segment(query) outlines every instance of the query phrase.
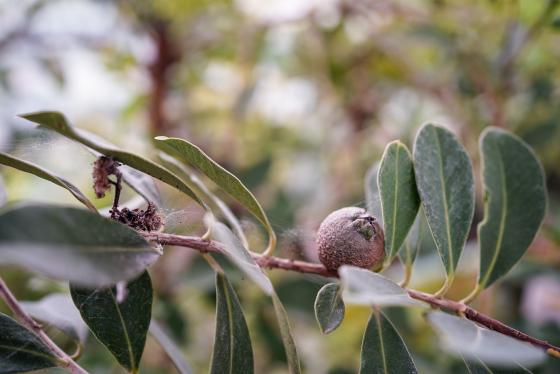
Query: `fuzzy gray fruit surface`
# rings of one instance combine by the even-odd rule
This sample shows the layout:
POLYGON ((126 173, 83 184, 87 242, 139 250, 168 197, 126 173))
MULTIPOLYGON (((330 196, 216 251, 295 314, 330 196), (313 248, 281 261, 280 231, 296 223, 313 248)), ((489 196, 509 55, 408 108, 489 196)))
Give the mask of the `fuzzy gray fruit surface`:
POLYGON ((382 263, 385 255, 384 246, 384 233, 377 220, 363 209, 355 207, 346 207, 332 212, 324 219, 319 228, 317 234, 318 255, 321 262, 329 271, 336 271, 341 265, 350 265, 368 269, 376 267, 382 263))

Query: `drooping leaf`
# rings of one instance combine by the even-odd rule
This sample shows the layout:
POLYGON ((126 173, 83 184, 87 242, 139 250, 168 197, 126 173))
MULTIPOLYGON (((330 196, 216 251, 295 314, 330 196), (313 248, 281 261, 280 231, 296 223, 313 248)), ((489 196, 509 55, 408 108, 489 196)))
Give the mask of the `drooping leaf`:
POLYGON ((275 233, 262 207, 254 196, 237 177, 225 169, 208 156, 198 147, 183 139, 160 136, 156 138, 156 146, 160 149, 183 162, 194 167, 204 174, 221 188, 242 204, 263 224, 267 231, 269 236, 269 252, 274 248, 276 241, 275 233))
POLYGON ((379 192, 378 181, 378 174, 380 166, 380 162, 376 162, 375 164, 370 167, 366 174, 364 182, 364 187, 367 210, 375 217, 381 226, 383 226, 383 218, 381 206, 381 200, 379 192))
POLYGON ((288 367, 290 374, 300 374, 301 372, 300 363, 295 343, 291 331, 289 320, 285 308, 275 292, 271 295, 273 304, 281 335, 285 351, 288 364, 288 367))
POLYGON ((0 313, 0 373, 16 373, 42 369, 57 366, 57 359, 51 352, 47 346, 33 333, 5 314, 0 313))
POLYGON ((157 260, 160 254, 157 250, 151 248, 147 242, 133 230, 128 227, 92 212, 77 208, 38 204, 23 204, 0 213, 0 264, 9 264, 18 265, 52 278, 70 281, 78 285, 89 287, 100 287, 136 277, 147 267, 157 260))
POLYGON ((362 344, 360 374, 380 373, 385 374, 417 373, 417 370, 410 354, 400 335, 387 317, 380 311, 374 310, 371 315, 366 329, 364 335, 362 344))
POLYGON ((546 188, 543 170, 535 154, 521 139, 501 129, 489 128, 483 132, 480 142, 480 149, 483 161, 483 176, 485 191, 485 218, 479 225, 478 232, 480 251, 480 265, 479 288, 486 288, 506 273, 516 264, 526 251, 536 234, 544 218, 546 207, 546 188))
POLYGON ((78 311, 74 305, 71 298, 68 294, 56 293, 45 296, 42 300, 36 301, 21 301, 20 304, 25 311, 35 319, 40 321, 45 324, 53 326, 67 334, 69 336, 83 344, 87 338, 89 330, 83 321, 78 311))
POLYGON ((430 124, 421 128, 415 141, 414 152, 414 163, 417 187, 425 210, 427 221, 449 278, 453 278, 455 271, 469 231, 474 212, 474 186, 471 162, 465 150, 454 135, 449 130, 430 124))
POLYGON ((26 172, 53 183, 68 190, 76 199, 89 209, 95 212, 97 211, 95 207, 91 202, 76 186, 51 172, 35 164, 22 160, 10 155, 0 152, 0 164, 12 167, 21 171, 26 172))
POLYGON ((226 256, 243 272, 253 281, 268 295, 272 295, 274 291, 271 283, 268 277, 263 271, 255 262, 248 250, 242 245, 240 241, 231 231, 227 226, 219 222, 215 222, 212 227, 212 235, 215 239, 223 244, 226 250, 226 256))
POLYGON ((406 237, 414 221, 417 214, 420 202, 416 186, 412 158, 406 146, 399 141, 395 141, 388 144, 384 152, 381 163, 378 176, 378 183, 380 194, 385 234, 386 261, 389 262, 395 257, 406 237))
POLYGON ((464 318, 455 316, 439 311, 428 312, 427 318, 442 340, 441 348, 449 352, 469 360, 480 360, 490 366, 494 365, 502 367, 516 368, 520 365, 531 367, 542 363, 547 356, 544 350, 491 330, 482 327, 464 318))
POLYGON ((146 271, 140 277, 127 284, 124 293, 124 300, 117 300, 117 292, 116 287, 99 289, 94 290, 79 288, 71 284, 70 290, 72 298, 82 317, 92 332, 100 342, 104 344, 122 366, 133 373, 137 373, 142 355, 151 318, 151 311, 153 294, 151 280, 146 271))
POLYGON ((409 305, 424 306, 424 304, 411 298, 405 289, 380 274, 365 269, 344 265, 338 269, 342 286, 342 297, 345 303, 350 304, 367 305, 388 306, 409 305))
POLYGON ((159 343, 162 348, 166 353, 171 360, 174 366, 180 374, 191 374, 193 373, 191 369, 185 360, 182 353, 180 349, 159 324, 154 319, 150 324, 149 331, 153 338, 159 343))
POLYGON ((322 287, 319 291, 316 298, 314 306, 315 310, 315 315, 321 329, 324 334, 328 334, 336 329, 344 319, 345 307, 341 297, 340 287, 338 283, 329 283, 322 287))
POLYGON ((234 373, 243 373, 252 374, 254 371, 253 358, 253 352, 249 333, 243 312, 235 291, 227 279, 223 274, 216 274, 217 309, 216 314, 216 329, 211 369, 211 374, 234 373))
POLYGON ((162 207, 163 205, 159 191, 152 177, 136 169, 126 165, 122 165, 118 170, 122 173, 124 182, 128 185, 147 201, 151 202, 158 207, 162 207))
POLYGON ((60 112, 37 112, 23 115, 21 117, 35 123, 55 131, 68 138, 76 141, 96 151, 113 158, 131 167, 149 175, 185 193, 202 206, 205 205, 184 181, 163 167, 150 160, 136 154, 122 150, 106 142, 93 137, 88 133, 70 126, 65 117, 60 112))

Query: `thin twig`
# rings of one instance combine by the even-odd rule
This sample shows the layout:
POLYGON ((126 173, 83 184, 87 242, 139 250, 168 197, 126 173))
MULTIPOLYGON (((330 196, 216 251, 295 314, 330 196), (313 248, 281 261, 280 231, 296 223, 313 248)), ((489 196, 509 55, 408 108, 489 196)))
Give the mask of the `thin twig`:
MULTIPOLYGON (((405 289, 412 298, 425 302, 436 308, 446 310, 462 316, 485 327, 516 339, 530 343, 546 350, 548 354, 560 359, 560 348, 542 340, 530 336, 484 314, 480 313, 466 304, 438 297, 422 292, 410 289, 405 289)), ((153 241, 163 245, 171 245, 191 248, 206 253, 225 253, 226 249, 221 243, 194 236, 186 236, 164 233, 151 232, 142 234, 147 241, 153 241)), ((326 277, 338 277, 337 273, 328 271, 322 264, 298 261, 272 256, 265 256, 261 254, 251 253, 257 264, 262 268, 287 270, 303 273, 320 275, 326 277)))
POLYGON ((0 298, 3 299, 14 315, 23 325, 38 336, 58 359, 58 363, 59 367, 63 368, 74 374, 88 374, 88 372, 79 365, 68 355, 52 341, 48 335, 43 330, 39 324, 31 318, 27 312, 23 309, 2 278, 0 278, 0 298))

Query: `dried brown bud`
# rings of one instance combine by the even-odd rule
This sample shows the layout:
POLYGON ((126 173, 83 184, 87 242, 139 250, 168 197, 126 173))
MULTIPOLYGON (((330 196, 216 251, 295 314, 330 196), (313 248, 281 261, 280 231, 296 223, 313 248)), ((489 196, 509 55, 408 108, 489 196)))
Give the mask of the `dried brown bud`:
POLYGON ((120 209, 114 207, 111 211, 111 218, 137 230, 148 231, 157 231, 163 226, 163 220, 153 203, 149 202, 146 210, 137 209, 131 210, 127 208, 120 209))
POLYGON ((105 196, 105 192, 110 189, 111 183, 108 177, 111 175, 119 176, 121 172, 117 170, 121 164, 110 157, 101 156, 94 162, 92 175, 93 179, 93 187, 97 197, 101 198, 105 196))
POLYGON ((318 252, 321 263, 330 271, 336 271, 341 265, 351 265, 363 268, 368 268, 376 267, 381 264, 385 256, 384 247, 384 234, 382 229, 375 218, 367 213, 365 209, 353 207, 347 207, 335 211, 328 215, 320 225, 317 235, 318 252))

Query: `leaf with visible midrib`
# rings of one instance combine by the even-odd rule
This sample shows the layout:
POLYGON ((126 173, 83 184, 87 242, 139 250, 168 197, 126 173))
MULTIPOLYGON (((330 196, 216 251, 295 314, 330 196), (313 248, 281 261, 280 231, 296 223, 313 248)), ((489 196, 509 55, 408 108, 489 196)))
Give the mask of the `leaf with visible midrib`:
POLYGON ((57 366, 57 358, 52 354, 47 346, 34 334, 11 318, 0 312, 0 373, 12 373, 32 371, 57 366))
POLYGON ((521 258, 534 238, 544 218, 546 207, 546 189, 543 169, 533 151, 519 138, 503 130, 488 127, 481 136, 480 146, 483 162, 483 176, 485 191, 485 216, 478 229, 480 252, 480 265, 479 288, 486 288, 510 270, 521 258))
POLYGON ((97 212, 97 210, 88 198, 74 185, 63 178, 35 164, 22 160, 10 155, 0 152, 0 164, 12 167, 21 171, 26 172, 53 183, 67 190, 79 201, 90 210, 97 212))
POLYGON ((253 354, 250 337, 245 318, 235 291, 227 279, 223 274, 216 274, 217 309, 216 312, 216 329, 211 369, 211 374, 236 373, 245 373, 250 374, 254 372, 253 359, 253 354))
POLYGON ((117 292, 115 287, 95 290, 82 289, 71 285, 70 289, 72 298, 82 317, 98 340, 105 345, 121 365, 133 373, 137 373, 144 348, 148 329, 150 324, 153 293, 152 290, 151 279, 146 271, 141 276, 126 285, 125 298, 121 303, 117 302, 117 292))
POLYGON ((176 158, 196 168, 247 208, 265 227, 269 236, 269 250, 275 246, 276 239, 275 234, 265 213, 261 206, 254 196, 242 182, 234 175, 213 160, 197 146, 183 139, 160 136, 155 138, 155 143, 158 148, 176 158))
POLYGON ((381 373, 388 374, 417 373, 417 370, 409 352, 401 337, 387 317, 379 311, 374 310, 371 315, 366 329, 364 335, 362 344, 360 374, 381 373))
POLYGON ((21 204, 0 213, 0 264, 10 264, 17 265, 55 279, 66 280, 88 287, 100 287, 110 285, 122 280, 128 280, 138 276, 143 270, 159 258, 160 253, 151 247, 137 232, 126 226, 87 210, 70 207, 63 207, 44 204, 21 204))
POLYGON ((412 159, 410 153, 405 145, 399 141, 395 141, 388 144, 383 155, 378 175, 378 183, 380 195, 385 233, 386 263, 390 263, 397 254, 409 231, 414 222, 415 218, 417 214, 420 202, 416 186, 412 159))
POLYGON ((446 129, 430 124, 421 128, 415 141, 414 152, 414 164, 417 186, 425 211, 426 217, 439 253, 449 277, 453 276, 469 232, 474 212, 474 186, 471 162, 465 150, 452 133, 446 129))
POLYGON ((113 158, 129 166, 160 180, 165 183, 174 187, 189 196, 203 207, 205 205, 184 181, 163 167, 141 156, 125 151, 121 150, 114 146, 98 140, 76 129, 69 125, 64 115, 58 112, 35 112, 19 116, 21 117, 55 131, 68 138, 76 141, 96 151, 113 158))
POLYGON ((288 317, 283 305, 275 292, 272 295, 273 304, 276 316, 278 322, 283 343, 288 364, 288 367, 290 374, 300 374, 301 372, 300 363, 295 343, 291 331, 291 329, 288 317))
POLYGON ((323 333, 327 334, 335 330, 340 324, 344 318, 345 307, 341 297, 340 287, 338 283, 330 283, 323 286, 319 291, 316 298, 314 306, 316 318, 323 333))

